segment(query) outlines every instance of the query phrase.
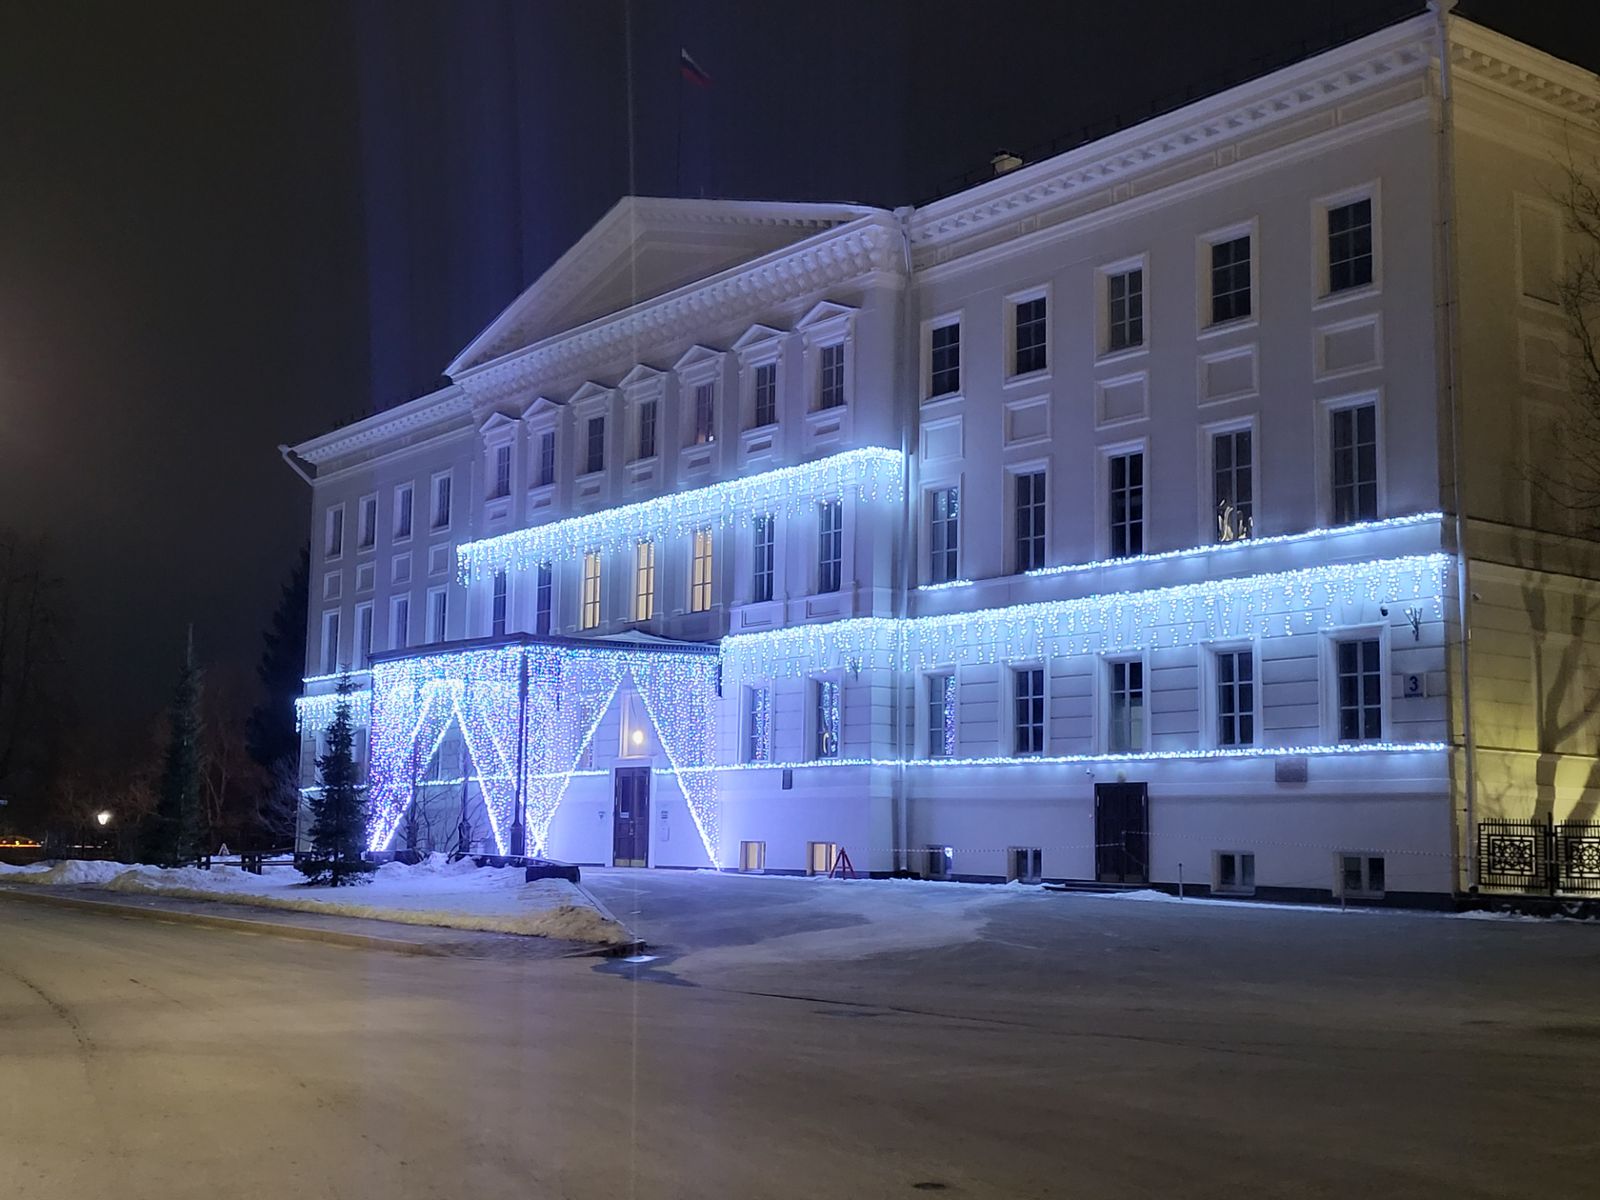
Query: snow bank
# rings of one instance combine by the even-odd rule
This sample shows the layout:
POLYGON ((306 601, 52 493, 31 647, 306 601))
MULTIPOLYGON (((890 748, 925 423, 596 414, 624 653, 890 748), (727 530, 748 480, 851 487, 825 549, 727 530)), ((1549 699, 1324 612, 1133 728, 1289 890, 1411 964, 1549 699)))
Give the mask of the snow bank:
POLYGON ((373 919, 409 924, 547 937, 607 945, 631 941, 626 929, 601 914, 581 890, 561 879, 524 883, 521 870, 475 867, 471 860, 449 861, 441 854, 414 866, 383 864, 367 884, 338 888, 311 886, 293 868, 275 868, 259 876, 220 864, 208 870, 80 861, 16 868, 0 867, 0 882, 101 887, 114 892, 234 902, 261 907, 373 919))

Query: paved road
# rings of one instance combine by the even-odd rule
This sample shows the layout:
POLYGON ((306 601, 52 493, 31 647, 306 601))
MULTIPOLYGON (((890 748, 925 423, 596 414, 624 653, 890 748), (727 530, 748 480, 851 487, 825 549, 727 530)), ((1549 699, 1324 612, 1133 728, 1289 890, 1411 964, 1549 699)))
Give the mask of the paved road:
POLYGON ((1130 903, 969 888, 869 888, 655 873, 639 878, 596 873, 594 888, 664 947, 660 961, 630 968, 591 960, 414 957, 0 901, 0 1191, 23 1200, 92 1197, 517 1197, 1030 1196, 1474 1197, 1591 1194, 1600 1160, 1593 1120, 1600 1067, 1600 928, 1130 903))

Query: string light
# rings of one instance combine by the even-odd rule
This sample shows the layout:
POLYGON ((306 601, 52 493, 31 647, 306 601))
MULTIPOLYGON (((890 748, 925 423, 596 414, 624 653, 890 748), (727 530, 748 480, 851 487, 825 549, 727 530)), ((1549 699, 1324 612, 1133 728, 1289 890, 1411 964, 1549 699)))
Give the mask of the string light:
POLYGON ((725 668, 737 679, 792 678, 839 667, 922 671, 941 666, 985 664, 1101 653, 1131 653, 1229 638, 1284 635, 1337 624, 1336 604, 1431 602, 1434 619, 1442 618, 1446 554, 1432 554, 1348 564, 1337 564, 1134 592, 1119 592, 970 612, 910 618, 864 618, 731 636, 721 642, 725 668))
MULTIPOLYGON (((1210 543, 1184 549, 1037 568, 1020 573, 1026 578, 1037 578, 1116 567, 1225 553, 1267 545, 1286 545, 1318 540, 1326 537, 1409 527, 1440 522, 1444 515, 1440 512, 1432 511, 1379 520, 1360 522, 1331 527, 1321 527, 1296 533, 1235 539, 1228 542, 1210 543)), ((981 580, 962 579, 920 585, 918 591, 935 591, 972 586, 981 580)))
POLYGON ((1274 747, 1246 747, 1135 752, 1115 754, 1086 754, 904 759, 878 758, 833 758, 791 762, 750 762, 722 765, 718 771, 775 770, 853 767, 897 767, 961 768, 1039 766, 1085 766, 1131 764, 1148 762, 1242 760, 1311 757, 1356 757, 1370 755, 1437 753, 1448 751, 1448 743, 1433 741, 1411 742, 1373 742, 1274 747))
POLYGON ((827 500, 842 500, 851 495, 862 501, 899 501, 904 493, 904 455, 899 451, 877 447, 863 447, 805 463, 510 532, 457 547, 458 575, 464 584, 502 570, 522 572, 545 564, 576 560, 586 553, 631 549, 637 542, 688 536, 697 530, 748 524, 763 515, 794 515, 827 500))

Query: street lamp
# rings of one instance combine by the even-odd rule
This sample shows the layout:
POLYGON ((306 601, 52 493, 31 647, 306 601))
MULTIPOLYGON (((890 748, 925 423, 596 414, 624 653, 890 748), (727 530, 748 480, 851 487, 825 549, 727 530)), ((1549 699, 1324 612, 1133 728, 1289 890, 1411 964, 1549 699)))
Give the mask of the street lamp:
POLYGON ((95 819, 98 825, 103 828, 109 825, 112 819, 113 815, 109 810, 101 810, 96 814, 95 819))

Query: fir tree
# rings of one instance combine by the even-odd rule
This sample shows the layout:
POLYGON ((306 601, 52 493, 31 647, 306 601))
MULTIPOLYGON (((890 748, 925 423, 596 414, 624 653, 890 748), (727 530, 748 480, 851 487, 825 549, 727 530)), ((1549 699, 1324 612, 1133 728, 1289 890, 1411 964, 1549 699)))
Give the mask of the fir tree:
POLYGON ((145 860, 169 867, 194 863, 200 856, 204 837, 200 755, 201 720, 200 715, 201 672, 195 663, 191 628, 184 662, 169 710, 169 734, 155 810, 149 821, 144 842, 145 860))
POLYGON ((261 788, 256 817, 248 834, 268 845, 280 845, 293 837, 298 801, 300 739, 294 715, 294 700, 300 695, 306 657, 306 628, 308 597, 308 551, 304 546, 282 591, 269 628, 265 633, 257 671, 264 697, 250 715, 246 729, 248 753, 261 769, 261 788))
POLYGON ((310 798, 311 825, 310 830, 311 854, 299 867, 314 883, 325 879, 335 886, 356 882, 374 868, 361 858, 367 842, 366 814, 362 787, 358 783, 353 751, 354 734, 350 695, 353 686, 347 673, 340 678, 334 719, 327 730, 327 752, 317 760, 321 786, 310 798))

